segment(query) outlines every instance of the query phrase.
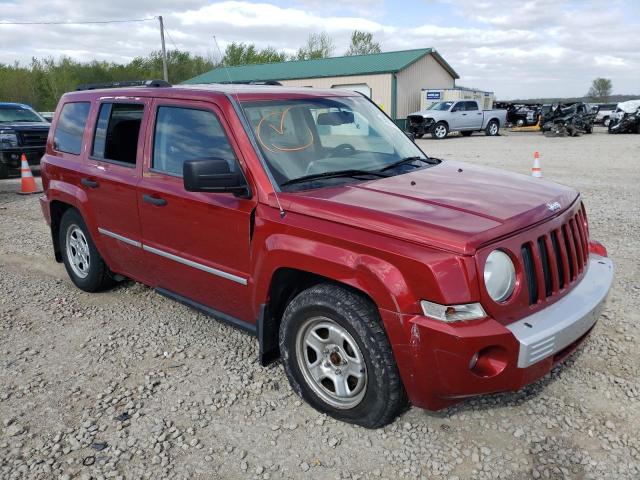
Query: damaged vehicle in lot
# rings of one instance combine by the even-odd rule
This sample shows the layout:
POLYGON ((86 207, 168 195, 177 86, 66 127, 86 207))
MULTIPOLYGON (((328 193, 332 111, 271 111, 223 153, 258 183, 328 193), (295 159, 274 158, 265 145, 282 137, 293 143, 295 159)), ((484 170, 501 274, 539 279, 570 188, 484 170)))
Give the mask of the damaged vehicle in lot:
POLYGON ((593 131, 593 125, 596 114, 587 104, 580 102, 558 105, 543 116, 542 123, 542 130, 544 134, 559 136, 577 136, 581 134, 591 134, 593 131))
POLYGON ((29 106, 24 104, 0 102, 0 178, 6 178, 11 174, 19 174, 22 153, 24 153, 30 166, 39 167, 40 160, 44 152, 50 125, 46 120, 29 106))
POLYGON ((640 133, 640 100, 631 100, 633 101, 622 102, 619 104, 611 118, 611 120, 608 126, 608 133, 616 134, 619 133, 640 133))
POLYGON ((420 138, 429 132, 434 139, 443 139, 451 132, 458 131, 464 136, 469 136, 475 131, 482 131, 489 136, 495 136, 499 134, 500 127, 505 125, 507 112, 503 110, 481 110, 476 100, 462 100, 460 101, 453 101, 437 102, 429 106, 427 110, 413 113, 407 117, 407 133, 413 134, 416 138, 420 138))
POLYGON ((265 86, 195 85, 174 87, 141 87, 72 92, 63 96, 56 111, 42 164, 43 194, 39 201, 51 231, 55 259, 63 263, 73 283, 88 293, 104 289, 126 277, 146 284, 167 296, 257 336, 261 364, 281 359, 293 390, 316 409, 344 421, 375 429, 392 421, 408 404, 437 410, 475 395, 519 389, 543 377, 577 348, 595 326, 613 279, 613 266, 604 247, 590 238, 585 207, 577 190, 529 177, 426 156, 371 100, 350 91, 265 86))

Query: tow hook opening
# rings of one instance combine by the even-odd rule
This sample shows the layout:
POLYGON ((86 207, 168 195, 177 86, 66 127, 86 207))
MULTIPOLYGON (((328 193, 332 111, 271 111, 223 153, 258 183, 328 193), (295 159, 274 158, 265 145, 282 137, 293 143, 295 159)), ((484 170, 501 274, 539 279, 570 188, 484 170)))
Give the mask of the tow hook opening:
POLYGON ((508 363, 506 349, 500 346, 488 346, 478 351, 470 358, 469 367, 472 373, 483 378, 489 378, 494 377, 501 373, 506 367, 508 363))

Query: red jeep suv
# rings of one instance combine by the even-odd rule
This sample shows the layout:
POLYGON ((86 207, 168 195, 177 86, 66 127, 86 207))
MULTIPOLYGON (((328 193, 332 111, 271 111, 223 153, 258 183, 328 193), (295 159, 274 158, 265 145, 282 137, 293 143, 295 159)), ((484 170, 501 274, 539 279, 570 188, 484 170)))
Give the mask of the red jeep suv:
POLYGON ((517 389, 538 379, 575 350, 594 327, 612 282, 613 267, 603 246, 590 240, 585 208, 576 190, 530 177, 428 157, 369 99, 354 92, 275 86, 228 85, 150 86, 81 91, 65 94, 57 107, 41 168, 45 191, 40 204, 51 231, 56 260, 63 262, 74 284, 88 292, 104 289, 125 277, 147 284, 164 295, 258 336, 260 362, 264 364, 280 358, 293 389, 313 407, 338 419, 372 428, 390 423, 409 403, 423 408, 440 409, 474 395, 517 389))

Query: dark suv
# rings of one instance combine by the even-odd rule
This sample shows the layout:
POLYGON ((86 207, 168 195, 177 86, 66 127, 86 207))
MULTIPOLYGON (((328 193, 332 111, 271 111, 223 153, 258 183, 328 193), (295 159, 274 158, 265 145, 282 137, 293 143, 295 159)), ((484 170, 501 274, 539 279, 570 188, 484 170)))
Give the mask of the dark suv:
POLYGON ((0 103, 0 178, 7 178, 10 174, 19 172, 21 153, 25 154, 30 165, 38 166, 44 153, 50 125, 45 118, 33 110, 30 106, 17 103, 0 103))

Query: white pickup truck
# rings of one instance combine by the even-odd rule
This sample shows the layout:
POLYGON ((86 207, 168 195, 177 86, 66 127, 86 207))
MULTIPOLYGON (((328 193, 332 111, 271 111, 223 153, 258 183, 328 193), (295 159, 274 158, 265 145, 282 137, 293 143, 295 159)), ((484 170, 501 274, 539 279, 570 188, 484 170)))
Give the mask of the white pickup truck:
POLYGON ((497 136, 500 127, 505 125, 507 110, 481 110, 476 100, 462 100, 438 102, 430 105, 428 109, 420 112, 415 112, 407 117, 406 132, 412 134, 417 138, 421 138, 424 134, 429 133, 436 139, 444 139, 450 131, 460 131, 463 136, 469 136, 475 131, 484 131, 487 136, 497 136))

